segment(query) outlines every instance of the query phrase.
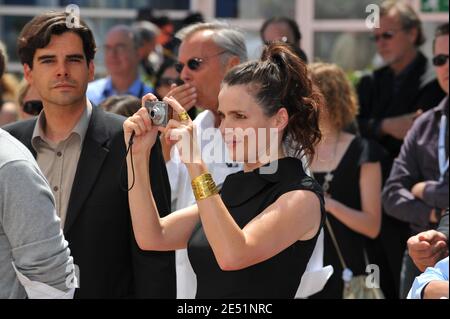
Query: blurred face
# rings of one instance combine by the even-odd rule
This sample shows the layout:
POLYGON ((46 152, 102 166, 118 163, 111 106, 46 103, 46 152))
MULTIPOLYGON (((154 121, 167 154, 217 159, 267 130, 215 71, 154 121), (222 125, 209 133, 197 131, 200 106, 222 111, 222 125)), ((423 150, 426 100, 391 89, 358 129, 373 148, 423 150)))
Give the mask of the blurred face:
POLYGON ((171 89, 171 85, 177 82, 178 78, 178 73, 175 69, 175 67, 170 67, 165 70, 161 76, 160 82, 160 86, 156 87, 156 92, 159 97, 164 97, 168 94, 171 89))
POLYGON ((281 139, 283 131, 287 123, 287 111, 283 108, 275 115, 271 117, 265 115, 262 108, 249 93, 246 87, 241 85, 231 86, 224 85, 219 94, 219 107, 218 111, 221 119, 220 130, 230 155, 234 161, 248 163, 253 163, 261 161, 263 156, 269 154, 269 150, 273 152, 278 152, 281 144, 281 139))
POLYGON ((173 35, 174 31, 174 25, 172 24, 167 24, 165 25, 160 27, 160 31, 161 31, 157 37, 157 43, 163 46, 165 45, 172 40, 173 35))
POLYGON ((444 35, 436 38, 434 50, 434 57, 441 55, 447 56, 447 60, 446 60, 445 64, 439 66, 435 66, 438 80, 441 87, 446 93, 448 96, 449 92, 449 62, 448 58, 449 54, 449 35, 444 35))
POLYGON ((417 29, 405 30, 403 28, 399 16, 396 14, 388 14, 380 18, 380 28, 374 30, 374 38, 375 36, 377 50, 387 65, 390 65, 400 63, 410 56, 416 49, 414 44, 417 36, 417 29))
POLYGON ((218 102, 217 98, 220 90, 221 83, 228 69, 238 63, 232 64, 232 57, 225 67, 221 62, 221 58, 224 50, 216 45, 211 38, 212 32, 208 30, 198 32, 184 40, 180 46, 178 60, 183 67, 180 73, 180 78, 186 83, 193 85, 197 91, 197 106, 202 108, 209 109, 215 112, 217 109, 218 102), (201 61, 196 69, 192 70, 189 66, 193 60, 201 61))
POLYGON ((94 66, 92 60, 88 65, 84 54, 82 40, 77 34, 71 32, 67 32, 60 35, 53 35, 49 43, 45 48, 37 49, 33 58, 33 70, 26 63, 24 66, 24 72, 26 80, 35 88, 45 105, 48 104, 67 107, 84 107, 86 100, 85 94, 88 82, 93 80, 94 72, 94 66))
POLYGON ((128 32, 121 30, 112 30, 107 35, 104 47, 105 53, 105 64, 109 74, 112 76, 122 76, 130 72, 136 72, 139 64, 139 53, 133 42, 132 37, 128 32))
POLYGON ((300 45, 297 43, 295 43, 294 36, 291 29, 289 28, 288 24, 287 24, 283 22, 279 22, 275 23, 272 23, 268 25, 264 31, 263 36, 263 42, 280 41, 287 42, 293 44, 300 45))

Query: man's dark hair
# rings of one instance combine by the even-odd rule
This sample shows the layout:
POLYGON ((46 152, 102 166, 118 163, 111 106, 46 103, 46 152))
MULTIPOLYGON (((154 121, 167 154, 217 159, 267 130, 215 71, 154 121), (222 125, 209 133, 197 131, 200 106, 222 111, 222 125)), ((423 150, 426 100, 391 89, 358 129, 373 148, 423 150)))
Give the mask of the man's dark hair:
POLYGON ((274 17, 265 21, 262 26, 260 30, 260 35, 263 40, 264 40, 264 33, 267 27, 272 24, 277 23, 284 23, 288 25, 288 26, 291 30, 294 37, 294 45, 299 46, 299 43, 302 37, 299 26, 298 25, 296 21, 287 17, 274 17))
POLYGON ((440 36, 449 35, 449 22, 442 24, 437 27, 435 33, 433 41, 433 53, 434 51, 436 39, 440 36))
POLYGON ((70 24, 70 15, 64 12, 55 12, 47 12, 35 17, 29 22, 25 26, 20 33, 17 44, 19 57, 22 64, 28 64, 30 68, 32 68, 34 55, 37 49, 46 47, 49 43, 53 35, 60 35, 67 32, 72 32, 78 35, 82 39, 84 53, 88 64, 94 59, 96 51, 96 46, 94 37, 91 31, 84 21, 80 20, 77 26, 75 23, 70 24))
POLYGON ((2 77, 5 69, 5 57, 2 49, 0 46, 0 78, 2 77))

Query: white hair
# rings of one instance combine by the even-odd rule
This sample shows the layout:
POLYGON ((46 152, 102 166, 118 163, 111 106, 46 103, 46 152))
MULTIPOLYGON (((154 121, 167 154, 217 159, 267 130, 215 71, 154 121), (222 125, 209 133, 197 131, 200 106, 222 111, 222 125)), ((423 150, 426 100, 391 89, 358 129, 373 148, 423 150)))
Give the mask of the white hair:
POLYGON ((235 56, 239 57, 241 63, 247 61, 247 52, 244 35, 241 31, 225 22, 217 21, 205 23, 197 23, 186 27, 182 29, 176 34, 176 38, 182 41, 188 38, 197 32, 207 30, 213 31, 212 39, 216 45, 226 51, 228 56, 235 56))

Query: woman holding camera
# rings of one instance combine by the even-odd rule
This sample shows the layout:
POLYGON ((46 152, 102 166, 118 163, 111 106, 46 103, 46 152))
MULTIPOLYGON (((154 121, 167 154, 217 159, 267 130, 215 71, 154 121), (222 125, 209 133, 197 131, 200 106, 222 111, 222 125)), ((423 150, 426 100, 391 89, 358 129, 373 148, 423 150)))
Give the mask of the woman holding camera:
MULTIPOLYGON (((135 175, 134 186, 128 195, 135 237, 140 247, 145 250, 173 250, 187 247, 190 260, 197 277, 197 298, 293 298, 312 253, 325 217, 323 199, 319 185, 304 173, 301 159, 285 156, 284 143, 288 140, 291 145, 297 145, 297 155, 302 154, 312 158, 315 146, 320 138, 318 123, 318 109, 319 96, 314 91, 304 63, 285 44, 273 44, 265 48, 260 61, 249 62, 236 67, 226 76, 219 97, 220 130, 234 160, 244 163, 244 171, 227 176, 220 193, 200 157, 192 122, 180 104, 173 97, 164 99, 178 115, 180 121, 171 120, 165 128, 153 126, 146 109, 142 108, 124 123, 125 142, 129 142, 131 135, 135 134, 131 150, 132 156, 127 157, 129 183, 135 175), (192 186, 198 204, 160 218, 154 201, 148 176, 150 151, 157 137, 158 130, 163 131, 168 138, 178 141, 177 146, 192 179, 192 186), (255 132, 254 140, 243 134, 243 130, 255 132), (270 141, 262 141, 261 135, 271 135, 270 141)), ((157 99, 150 94, 143 97, 143 102, 157 99)))

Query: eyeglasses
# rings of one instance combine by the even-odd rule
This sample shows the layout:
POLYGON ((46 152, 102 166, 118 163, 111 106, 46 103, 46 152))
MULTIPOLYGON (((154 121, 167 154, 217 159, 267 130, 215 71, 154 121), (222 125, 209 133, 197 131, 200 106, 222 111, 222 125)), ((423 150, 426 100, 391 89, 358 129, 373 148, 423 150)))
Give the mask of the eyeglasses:
MULTIPOLYGON (((207 59, 221 55, 227 52, 228 51, 223 51, 216 54, 212 55, 208 57, 201 58, 195 57, 188 60, 186 64, 189 69, 193 71, 194 71, 198 70, 203 62, 207 59)), ((185 64, 178 62, 175 64, 175 68, 178 73, 181 73, 185 65, 185 64)))
POLYGON ((372 41, 377 42, 381 39, 385 40, 389 40, 393 38, 398 31, 387 31, 380 34, 372 34, 371 37, 372 41))
POLYGON ((37 115, 42 111, 43 107, 42 102, 38 100, 32 100, 25 102, 23 105, 23 111, 28 114, 36 116, 37 115))
POLYGON ((432 59, 433 65, 437 67, 445 65, 446 63, 449 59, 449 55, 439 54, 432 59))

